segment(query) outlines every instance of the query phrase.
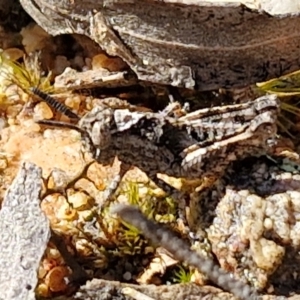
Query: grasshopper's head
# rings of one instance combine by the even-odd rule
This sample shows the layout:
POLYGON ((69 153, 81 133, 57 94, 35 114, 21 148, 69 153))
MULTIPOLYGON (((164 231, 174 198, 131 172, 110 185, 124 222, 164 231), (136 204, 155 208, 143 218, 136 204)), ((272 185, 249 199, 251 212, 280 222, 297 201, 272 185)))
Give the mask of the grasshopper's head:
POLYGON ((109 108, 105 107, 97 106, 80 119, 78 126, 81 130, 81 131, 85 132, 91 142, 95 148, 101 150, 106 149, 110 145, 111 141, 111 129, 113 122, 113 110, 109 108))
POLYGON ((51 120, 46 120, 36 121, 40 124, 48 125, 52 126, 61 127, 72 129, 77 131, 81 134, 84 151, 91 153, 94 158, 98 159, 102 150, 108 148, 111 142, 111 130, 113 122, 113 110, 109 108, 105 107, 98 106, 94 108, 80 119, 77 125, 64 122, 60 122, 51 120))
POLYGON ((32 88, 31 91, 34 95, 38 96, 44 101, 56 110, 74 120, 78 120, 78 125, 62 122, 51 120, 38 120, 37 123, 50 126, 66 128, 72 129, 80 132, 85 150, 91 152, 93 156, 97 158, 101 150, 106 149, 110 145, 111 139, 111 128, 113 121, 114 113, 112 109, 105 106, 98 106, 94 108, 84 116, 81 118, 71 111, 71 109, 59 102, 51 96, 41 91, 37 88, 32 88))

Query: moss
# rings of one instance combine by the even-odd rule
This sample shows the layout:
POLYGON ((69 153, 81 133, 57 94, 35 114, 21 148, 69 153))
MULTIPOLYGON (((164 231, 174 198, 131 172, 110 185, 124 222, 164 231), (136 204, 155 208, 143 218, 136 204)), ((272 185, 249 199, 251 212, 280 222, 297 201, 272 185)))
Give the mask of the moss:
POLYGON ((190 283, 192 278, 193 273, 191 272, 187 266, 183 265, 178 265, 173 271, 172 281, 175 283, 190 283))
POLYGON ((29 93, 31 87, 39 87, 40 90, 50 92, 53 88, 50 80, 51 75, 50 71, 46 76, 43 76, 41 68, 39 61, 39 57, 38 53, 34 53, 30 56, 25 56, 22 63, 17 62, 9 59, 2 53, 0 55, 0 72, 1 76, 5 79, 2 83, 1 90, 1 94, 5 93, 5 89, 11 85, 16 85, 24 92, 29 93))
MULTIPOLYGON (((172 199, 168 197, 159 196, 155 196, 153 190, 148 186, 140 185, 134 182, 125 182, 125 183, 119 192, 114 203, 125 196, 127 202, 132 205, 138 206, 147 217, 162 223, 166 223, 173 227, 175 226, 176 216, 177 210, 176 205, 172 199)), ((139 230, 129 224, 111 216, 109 208, 104 210, 102 216, 103 224, 106 228, 105 229, 110 235, 110 239, 115 242, 116 250, 120 256, 125 255, 141 255, 148 254, 152 247, 139 230)))

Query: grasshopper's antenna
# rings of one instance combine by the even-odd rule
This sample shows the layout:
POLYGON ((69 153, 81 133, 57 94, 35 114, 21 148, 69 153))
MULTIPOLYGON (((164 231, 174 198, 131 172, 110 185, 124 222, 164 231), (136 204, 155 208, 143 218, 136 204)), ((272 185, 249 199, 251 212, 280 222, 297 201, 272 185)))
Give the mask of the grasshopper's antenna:
POLYGON ((74 124, 69 123, 61 121, 51 120, 46 120, 42 119, 44 120, 38 120, 34 122, 38 124, 54 127, 65 128, 66 128, 78 131, 80 133, 83 135, 87 132, 78 126, 74 124))
POLYGON ((37 120, 36 122, 37 124, 49 126, 61 128, 67 128, 73 130, 74 130, 80 133, 85 146, 88 151, 92 153, 93 157, 95 157, 97 153, 97 149, 95 148, 90 136, 87 131, 78 126, 79 125, 72 124, 65 122, 53 120, 37 120))
MULTIPOLYGON (((45 93, 40 90, 36 87, 30 88, 30 90, 33 94, 34 94, 38 96, 57 111, 69 117, 69 118, 79 120, 80 118, 78 115, 71 111, 71 109, 56 100, 48 94, 45 93)), ((58 126, 60 125, 55 125, 58 126)))

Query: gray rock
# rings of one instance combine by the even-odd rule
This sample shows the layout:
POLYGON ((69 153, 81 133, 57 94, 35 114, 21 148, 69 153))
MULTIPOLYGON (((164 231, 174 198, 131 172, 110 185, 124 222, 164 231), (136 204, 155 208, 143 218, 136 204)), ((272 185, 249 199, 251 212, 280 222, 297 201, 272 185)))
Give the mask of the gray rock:
POLYGON ((41 174, 41 169, 30 163, 23 163, 19 172, 8 191, 2 204, 0 216, 0 299, 7 300, 31 300, 35 299, 35 295, 34 291, 38 280, 37 273, 40 261, 43 255, 50 237, 50 229, 48 220, 40 208, 40 202, 39 195, 42 187, 41 174))

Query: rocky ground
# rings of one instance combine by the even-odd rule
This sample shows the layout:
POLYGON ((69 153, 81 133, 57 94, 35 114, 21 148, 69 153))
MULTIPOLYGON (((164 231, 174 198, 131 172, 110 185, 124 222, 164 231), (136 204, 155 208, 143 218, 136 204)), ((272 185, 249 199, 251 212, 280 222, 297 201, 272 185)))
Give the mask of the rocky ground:
MULTIPOLYGON (((66 129, 46 128, 37 124, 34 119, 46 119, 67 120, 30 92, 29 87, 37 86, 54 91, 57 98, 81 116, 101 101, 109 101, 110 97, 117 97, 145 109, 161 109, 168 100, 169 90, 138 83, 135 78, 125 78, 123 72, 129 68, 121 59, 109 57, 91 41, 85 42, 89 47, 85 49, 77 42, 84 37, 74 36, 51 37, 19 10, 23 24, 15 24, 9 19, 2 24, 0 79, 0 166, 1 182, 0 191, 2 200, 24 160, 42 168, 43 188, 41 194, 41 208, 50 222, 52 229, 62 237, 75 261, 84 268, 91 281, 85 285, 71 284, 64 279, 71 275, 68 263, 62 257, 53 240, 49 242, 39 266, 36 293, 39 297, 54 299, 72 299, 75 292, 78 299, 233 299, 231 295, 216 288, 205 276, 184 264, 180 264, 161 248, 156 249, 135 230, 121 223, 107 212, 93 224, 92 210, 101 199, 103 192, 119 170, 118 159, 111 167, 93 163, 86 173, 73 180, 92 158, 82 153, 80 135, 75 131, 66 129), (24 63, 23 54, 26 58, 21 72, 12 61, 24 63), (52 74, 47 79, 45 75, 50 69, 52 74)), ((299 266, 300 186, 300 177, 297 166, 282 160, 264 157, 247 159, 233 165, 224 177, 219 180, 205 193, 201 195, 201 207, 196 230, 202 239, 192 241, 192 248, 204 255, 213 259, 224 269, 260 291, 266 299, 296 298, 299 293, 300 270, 299 266)), ((166 223, 186 239, 176 215, 176 203, 151 183, 145 174, 133 167, 126 176, 121 189, 116 196, 116 201, 137 204, 158 222, 166 223)), ((173 94, 179 93, 181 98, 190 99, 193 107, 233 100, 227 92, 194 93, 184 90, 176 90, 173 94)), ((281 144, 289 149, 297 149, 297 139, 283 138, 281 144)), ((297 117, 292 129, 297 137, 297 117)), ((297 160, 297 151, 288 154, 297 160)))

